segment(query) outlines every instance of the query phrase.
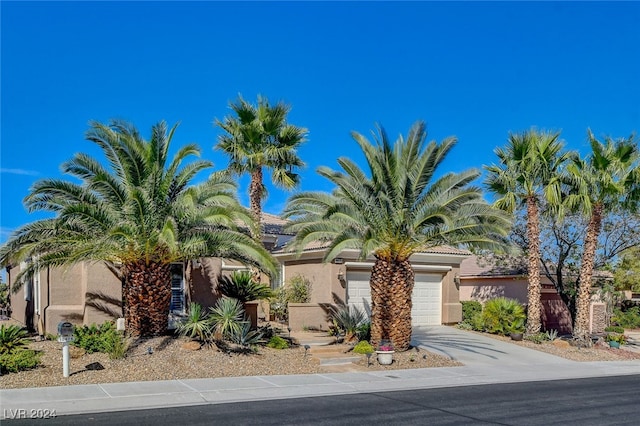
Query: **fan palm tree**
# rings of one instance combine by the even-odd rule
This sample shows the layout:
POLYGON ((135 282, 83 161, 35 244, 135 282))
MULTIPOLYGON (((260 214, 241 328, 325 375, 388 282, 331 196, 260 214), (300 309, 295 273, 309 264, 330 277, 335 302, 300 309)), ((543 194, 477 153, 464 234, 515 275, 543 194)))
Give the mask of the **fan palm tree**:
POLYGON ((507 146, 494 150, 499 160, 499 164, 485 167, 489 173, 486 184, 490 191, 500 196, 493 205, 511 213, 520 205, 525 204, 527 213, 528 263, 528 289, 527 334, 535 334, 541 331, 541 317, 540 250, 540 232, 539 219, 541 202, 545 201, 552 211, 559 211, 562 199, 561 193, 562 181, 560 174, 561 168, 568 159, 570 154, 563 151, 564 144, 559 139, 559 133, 542 132, 531 130, 516 134, 510 134, 507 146))
POLYGON ((152 126, 150 141, 145 141, 131 124, 115 120, 107 125, 92 121, 85 137, 99 146, 106 157, 108 167, 88 155, 80 153, 61 166, 64 172, 78 179, 80 183, 56 179, 37 181, 24 201, 29 212, 40 211, 53 213, 55 217, 36 221, 19 229, 0 250, 0 262, 6 264, 31 258, 28 268, 17 277, 18 285, 40 268, 70 265, 83 261, 102 261, 118 274, 123 284, 124 315, 128 329, 135 335, 151 336, 166 332, 171 294, 171 263, 203 256, 234 258, 269 271, 275 270, 275 262, 262 246, 236 227, 237 222, 252 226, 251 215, 236 202, 235 185, 228 174, 217 172, 201 184, 189 185, 197 173, 211 167, 210 161, 197 160, 184 164, 187 158, 200 153, 199 148, 192 144, 180 148, 170 160, 169 147, 177 126, 168 129, 165 121, 152 126))
MULTIPOLYGON (((259 96, 257 106, 250 104, 241 97, 230 105, 236 116, 227 116, 221 121, 216 119, 216 123, 225 133, 219 136, 216 148, 229 156, 229 170, 237 174, 250 173, 249 193, 251 210, 257 223, 260 223, 262 210, 261 203, 266 196, 266 189, 263 182, 263 169, 270 169, 273 184, 284 189, 293 189, 299 184, 300 178, 294 169, 305 166, 296 151, 306 139, 307 129, 288 124, 286 119, 291 107, 281 101, 272 107, 267 99, 259 96)), ((259 230, 254 237, 260 238, 259 230)))
POLYGON ((566 201, 569 207, 580 211, 589 218, 587 229, 583 246, 577 298, 577 309, 573 336, 588 344, 591 284, 598 238, 601 231, 603 214, 616 207, 636 209, 640 198, 640 153, 633 135, 625 139, 613 140, 607 136, 604 143, 597 140, 589 129, 588 136, 592 151, 586 160, 575 155, 567 170, 573 191, 566 201))
POLYGON ((343 171, 335 171, 325 167, 318 168, 318 173, 337 187, 331 194, 320 192, 305 192, 292 196, 283 214, 291 219, 290 229, 296 232, 294 243, 300 250, 313 241, 328 241, 329 247, 324 260, 328 262, 345 249, 359 249, 361 258, 371 255, 375 258, 370 280, 372 304, 371 337, 374 347, 384 339, 390 339, 397 350, 405 350, 409 347, 412 332, 411 315, 414 272, 409 258, 415 253, 444 244, 497 246, 511 223, 507 215, 483 202, 481 190, 470 183, 479 176, 479 171, 471 170, 460 173, 448 173, 436 178, 436 172, 456 142, 454 138, 449 138, 441 143, 426 143, 426 131, 424 123, 419 121, 413 125, 406 139, 401 136, 392 145, 383 129, 379 128, 374 144, 358 133, 351 133, 366 157, 369 175, 350 159, 342 157, 337 160, 343 171))

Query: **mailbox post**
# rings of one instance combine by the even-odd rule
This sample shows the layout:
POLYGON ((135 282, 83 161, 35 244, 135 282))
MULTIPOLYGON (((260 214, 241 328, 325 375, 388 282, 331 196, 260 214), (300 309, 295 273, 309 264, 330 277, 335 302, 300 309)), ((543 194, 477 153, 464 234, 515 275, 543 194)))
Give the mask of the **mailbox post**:
POLYGON ((63 377, 69 377, 70 373, 70 361, 69 346, 69 342, 74 340, 73 329, 73 324, 68 322, 62 321, 58 325, 58 341, 63 343, 62 354, 63 352, 63 377))

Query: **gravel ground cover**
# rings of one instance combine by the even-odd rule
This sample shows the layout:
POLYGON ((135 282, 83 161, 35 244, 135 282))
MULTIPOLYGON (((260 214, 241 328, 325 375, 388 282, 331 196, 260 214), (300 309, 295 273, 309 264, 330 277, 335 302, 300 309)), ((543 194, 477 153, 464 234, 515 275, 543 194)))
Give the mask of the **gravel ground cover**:
MULTIPOLYGON (((306 353, 303 347, 296 347, 280 350, 263 347, 255 354, 223 353, 215 347, 204 347, 198 350, 188 350, 181 347, 190 339, 168 336, 134 342, 126 358, 119 360, 110 360, 106 354, 98 353, 87 354, 73 358, 73 346, 69 378, 62 377, 62 344, 54 341, 42 341, 30 343, 31 349, 42 351, 42 365, 35 369, 0 376, 0 388, 4 389, 140 381, 172 380, 177 379, 243 376, 311 374, 324 372, 317 359, 306 353)), ((384 370, 454 366, 461 364, 447 358, 422 350, 418 353, 414 350, 394 354, 394 363, 389 366, 380 366, 373 356, 368 367, 366 356, 362 355, 356 365, 363 366, 370 370, 384 370)), ((347 345, 336 345, 336 350, 345 353, 351 348, 347 345)))
POLYGON ((608 345, 601 344, 597 344, 590 348, 581 348, 572 346, 560 345, 549 342, 544 342, 540 344, 525 340, 519 341, 514 341, 508 337, 484 333, 478 333, 486 336, 515 344, 575 361, 581 362, 598 361, 619 361, 640 359, 640 353, 625 349, 617 349, 609 348, 608 345))
MULTIPOLYGON (((54 341, 35 341, 30 344, 31 349, 42 351, 42 365, 36 369, 0 376, 0 388, 4 389, 123 382, 245 376, 307 374, 321 373, 326 371, 315 357, 305 353, 304 347, 294 347, 282 350, 261 347, 256 354, 225 353, 214 347, 204 347, 198 350, 189 350, 181 347, 191 339, 167 336, 133 342, 126 358, 119 360, 110 360, 106 354, 98 353, 75 356, 72 346, 71 375, 67 378, 62 377, 62 344, 54 341)), ((490 337, 576 361, 614 361, 640 359, 640 353, 621 349, 613 349, 603 346, 595 346, 591 348, 580 348, 569 346, 557 346, 549 342, 538 344, 527 341, 516 342, 506 337, 484 334, 490 337)), ((393 364, 386 366, 379 365, 373 355, 369 361, 363 354, 354 365, 366 371, 460 366, 461 364, 448 358, 415 348, 408 351, 395 353, 393 364)), ((349 353, 350 345, 335 345, 336 352, 349 353)))

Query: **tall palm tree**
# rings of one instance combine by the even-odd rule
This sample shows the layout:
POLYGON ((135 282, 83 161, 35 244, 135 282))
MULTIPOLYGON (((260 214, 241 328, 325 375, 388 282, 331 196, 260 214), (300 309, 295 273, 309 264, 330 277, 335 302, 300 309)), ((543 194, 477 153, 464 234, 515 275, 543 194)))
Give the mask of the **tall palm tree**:
POLYGON ((275 262, 260 244, 236 228, 236 222, 251 224, 251 215, 236 202, 234 184, 228 174, 215 173, 199 185, 189 185, 197 173, 211 167, 210 161, 197 160, 184 164, 187 157, 200 154, 199 148, 192 144, 180 148, 170 160, 169 155, 170 143, 177 126, 168 129, 165 121, 152 126, 150 141, 145 141, 131 124, 115 120, 107 125, 93 121, 85 137, 99 146, 106 157, 108 167, 88 155, 79 153, 62 166, 64 172, 78 179, 80 183, 57 179, 47 179, 36 182, 25 200, 27 210, 50 212, 55 217, 36 221, 19 229, 0 250, 0 263, 5 264, 30 258, 36 260, 18 277, 19 281, 41 268, 70 265, 83 261, 102 261, 119 274, 123 284, 124 311, 127 328, 135 335, 151 336, 166 332, 171 294, 170 263, 202 256, 231 257, 273 272, 275 262))
MULTIPOLYGON (((216 120, 216 124, 226 132, 219 136, 216 148, 229 156, 229 170, 237 174, 250 173, 249 193, 251 210, 257 222, 260 223, 262 210, 261 203, 266 194, 266 189, 263 182, 263 169, 270 169, 273 184, 284 189, 293 189, 299 184, 300 178, 294 169, 305 166, 296 151, 306 139, 307 129, 289 124, 285 121, 291 107, 281 101, 272 107, 267 99, 259 96, 257 106, 250 104, 241 97, 230 105, 236 116, 226 116, 223 121, 216 120)), ((259 233, 255 237, 260 237, 259 233)))
POLYGON ((541 202, 545 200, 552 212, 558 210, 562 200, 561 192, 562 186, 561 169, 569 157, 569 153, 563 151, 564 143, 559 140, 559 133, 542 132, 533 129, 524 132, 510 135, 506 146, 495 150, 500 163, 485 167, 489 174, 485 183, 490 191, 500 196, 493 205, 512 214, 518 205, 525 204, 527 213, 528 263, 528 289, 527 334, 535 334, 541 331, 541 317, 540 250, 540 232, 539 219, 541 202))
POLYGON ((598 238, 601 231, 603 214, 616 207, 636 209, 640 200, 640 152, 632 134, 629 138, 614 140, 606 136, 604 144, 597 140, 589 129, 588 136, 592 151, 586 160, 574 155, 573 161, 567 168, 573 191, 567 198, 568 207, 579 210, 589 218, 581 262, 577 300, 577 309, 573 336, 588 344, 589 326, 589 313, 591 290, 591 284, 598 238))
POLYGON ((318 173, 337 187, 331 194, 320 192, 305 192, 292 196, 283 214, 291 219, 290 229, 296 232, 294 243, 300 250, 311 241, 330 241, 325 261, 333 260, 343 249, 359 249, 362 259, 372 254, 375 259, 370 280, 372 304, 371 333, 372 344, 378 345, 382 339, 390 339, 397 350, 405 350, 409 347, 412 332, 411 315, 414 274, 410 260, 411 255, 439 245, 450 244, 497 246, 510 224, 509 216, 491 207, 483 200, 481 190, 470 183, 479 176, 479 171, 471 170, 460 173, 448 173, 436 178, 438 169, 456 142, 455 138, 449 138, 440 143, 426 143, 426 131, 424 123, 419 121, 412 126, 405 140, 401 135, 392 145, 383 129, 379 128, 373 144, 356 132, 351 134, 365 155, 368 168, 368 174, 350 159, 342 157, 337 160, 343 171, 335 171, 325 167, 318 168, 318 173))

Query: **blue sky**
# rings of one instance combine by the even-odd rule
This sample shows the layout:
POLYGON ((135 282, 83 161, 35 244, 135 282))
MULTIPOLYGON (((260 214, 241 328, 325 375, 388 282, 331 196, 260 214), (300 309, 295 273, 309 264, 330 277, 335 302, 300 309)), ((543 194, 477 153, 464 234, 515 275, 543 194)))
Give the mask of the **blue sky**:
MULTIPOLYGON (((349 133, 353 130, 368 135, 378 121, 393 136, 403 133, 418 119, 426 120, 431 140, 454 135, 460 140, 442 171, 458 171, 494 162, 493 148, 504 144, 509 132, 537 128, 560 130, 569 147, 586 151, 586 130, 589 126, 596 135, 626 136, 640 129, 640 3, 466 2, 348 3, 326 2, 199 2, 185 3, 163 2, 1 2, 1 172, 0 242, 21 225, 41 217, 27 214, 21 202, 37 179, 62 176, 58 167, 76 152, 88 152, 101 158, 98 150, 83 138, 89 120, 107 121, 112 118, 129 119, 146 137, 156 121, 181 122, 173 142, 177 146, 196 141, 218 170, 226 167, 227 159, 213 149, 219 132, 212 122, 229 114, 228 103, 240 94, 254 102, 258 94, 292 104, 289 122, 309 129, 309 140, 299 152, 307 165, 302 178, 302 190, 331 190, 314 171, 320 164, 335 167, 338 155, 362 159, 349 133)), ((265 211, 279 214, 289 194, 271 188, 265 211)), ((247 179, 240 179, 239 197, 247 204, 247 179)))

